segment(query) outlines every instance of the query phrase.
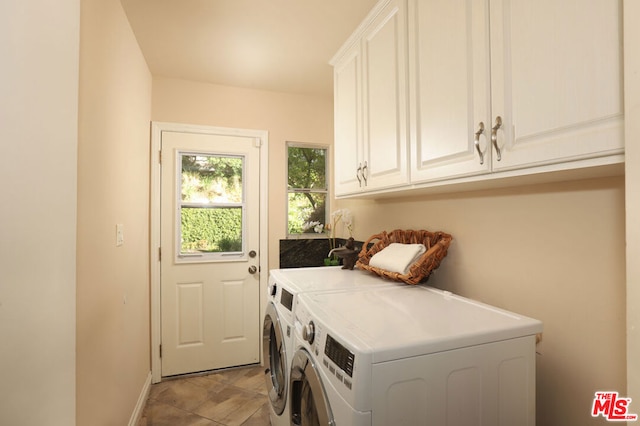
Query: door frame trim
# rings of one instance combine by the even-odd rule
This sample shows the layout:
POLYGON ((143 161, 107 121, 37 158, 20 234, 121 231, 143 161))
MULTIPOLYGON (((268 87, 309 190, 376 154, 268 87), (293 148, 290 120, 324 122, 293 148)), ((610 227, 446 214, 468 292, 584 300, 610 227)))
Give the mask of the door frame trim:
MULTIPOLYGON (((260 255, 259 265, 262 272, 259 276, 260 296, 260 314, 258 318, 262 318, 266 307, 266 298, 262 296, 267 294, 268 262, 268 131, 264 130, 243 129, 151 121, 150 206, 150 284, 151 360, 152 383, 157 383, 161 381, 161 359, 160 355, 161 333, 160 274, 160 260, 159 256, 160 242, 160 198, 161 182, 160 149, 162 131, 170 131, 187 133, 214 134, 248 137, 255 138, 260 145, 260 195, 259 204, 260 214, 259 235, 260 241, 259 245, 260 255)), ((259 339, 259 352, 262 356, 262 339, 259 339)), ((262 331, 262 324, 260 320, 256 326, 262 331)))

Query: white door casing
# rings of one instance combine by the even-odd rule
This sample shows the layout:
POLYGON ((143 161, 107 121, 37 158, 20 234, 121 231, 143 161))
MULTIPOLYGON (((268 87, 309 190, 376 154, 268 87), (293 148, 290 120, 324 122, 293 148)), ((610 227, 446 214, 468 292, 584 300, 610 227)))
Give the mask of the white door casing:
POLYGON ((165 123, 152 123, 152 159, 151 234, 152 254, 158 249, 158 255, 151 258, 152 336, 152 379, 155 384, 165 376, 260 362, 261 346, 261 320, 265 307, 266 278, 268 269, 267 244, 267 177, 267 132, 165 123), (177 239, 179 223, 176 206, 178 198, 175 192, 179 170, 177 159, 179 154, 195 152, 237 155, 245 159, 245 173, 253 172, 259 180, 247 194, 248 200, 244 214, 257 216, 247 221, 247 226, 243 231, 244 245, 242 251, 231 255, 181 256, 177 239), (259 271, 252 275, 247 269, 255 265, 259 271), (251 250, 256 252, 254 259, 248 255, 251 250))

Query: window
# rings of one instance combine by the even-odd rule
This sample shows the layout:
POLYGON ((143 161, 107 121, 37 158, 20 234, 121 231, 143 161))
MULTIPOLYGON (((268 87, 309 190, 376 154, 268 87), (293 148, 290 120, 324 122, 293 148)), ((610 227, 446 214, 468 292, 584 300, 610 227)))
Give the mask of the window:
POLYGON ((244 157, 199 153, 179 153, 180 180, 179 178, 180 192, 179 207, 180 257, 207 256, 211 257, 225 253, 241 253, 243 249, 243 229, 244 193, 243 183, 244 157))
POLYGON ((328 183, 327 178, 327 167, 328 147, 323 146, 287 143, 287 149, 288 167, 287 171, 288 191, 288 235, 294 235, 307 234, 307 236, 318 235, 319 228, 310 224, 325 224, 327 220, 328 183))

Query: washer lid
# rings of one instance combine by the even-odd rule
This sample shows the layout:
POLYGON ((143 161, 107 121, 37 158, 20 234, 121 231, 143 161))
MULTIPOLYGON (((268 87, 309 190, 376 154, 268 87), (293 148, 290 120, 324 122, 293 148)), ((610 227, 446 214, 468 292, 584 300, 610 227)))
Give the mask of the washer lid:
POLYGON ((331 291, 339 289, 355 289, 367 287, 396 287, 405 286, 405 283, 399 283, 383 279, 369 272, 357 269, 351 270, 345 270, 338 266, 333 267, 315 267, 305 268, 275 269, 270 271, 270 280, 295 292, 318 291, 331 291))
POLYGON ((357 353, 369 354, 373 363, 381 362, 460 348, 536 334, 542 331, 542 322, 430 287, 405 285, 401 287, 388 287, 364 290, 356 292, 330 292, 301 295, 298 303, 304 304, 317 322, 323 324, 326 332, 337 338, 357 353))

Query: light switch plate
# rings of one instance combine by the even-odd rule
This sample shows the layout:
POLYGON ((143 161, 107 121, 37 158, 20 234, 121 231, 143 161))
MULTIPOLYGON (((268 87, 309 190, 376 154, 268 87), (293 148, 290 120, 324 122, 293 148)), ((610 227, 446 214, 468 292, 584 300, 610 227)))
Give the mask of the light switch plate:
POLYGON ((122 246, 124 241, 123 228, 123 224, 117 224, 116 227, 116 245, 117 247, 122 246))

